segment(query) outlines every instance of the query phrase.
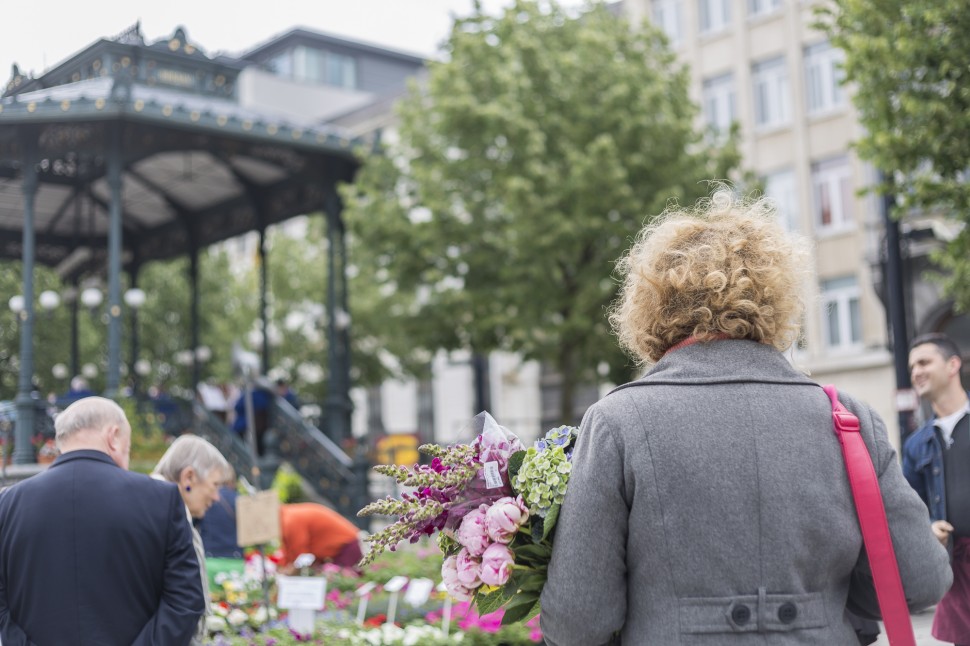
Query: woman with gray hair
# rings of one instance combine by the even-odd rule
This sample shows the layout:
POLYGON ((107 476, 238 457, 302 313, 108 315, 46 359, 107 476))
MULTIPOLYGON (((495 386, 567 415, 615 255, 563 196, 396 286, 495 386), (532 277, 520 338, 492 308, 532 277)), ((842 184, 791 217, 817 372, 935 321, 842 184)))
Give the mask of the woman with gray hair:
MULTIPOLYGON (((201 437, 187 434, 176 438, 155 467, 152 477, 174 483, 178 486, 191 525, 191 518, 201 519, 212 505, 219 500, 219 488, 233 473, 231 466, 217 448, 201 437)), ((206 605, 206 613, 201 619, 192 645, 202 644, 206 637, 206 618, 211 610, 211 605, 203 544, 199 532, 192 526, 193 543, 199 564, 206 605)))

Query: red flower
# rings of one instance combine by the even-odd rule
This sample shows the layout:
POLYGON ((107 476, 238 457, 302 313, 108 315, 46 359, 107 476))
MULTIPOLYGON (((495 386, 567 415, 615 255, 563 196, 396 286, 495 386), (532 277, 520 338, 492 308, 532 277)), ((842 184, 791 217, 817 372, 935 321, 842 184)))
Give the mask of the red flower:
POLYGON ((386 623, 387 618, 386 614, 378 614, 368 618, 362 624, 369 627, 378 627, 386 623))

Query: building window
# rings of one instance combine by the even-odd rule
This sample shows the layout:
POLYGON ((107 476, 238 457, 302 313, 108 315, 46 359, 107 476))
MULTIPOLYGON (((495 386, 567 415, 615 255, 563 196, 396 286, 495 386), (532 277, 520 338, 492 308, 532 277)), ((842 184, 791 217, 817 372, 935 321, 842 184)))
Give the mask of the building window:
POLYGON ((787 231, 798 231, 798 199, 794 172, 787 168, 764 176, 765 195, 775 203, 779 221, 787 231))
POLYGON ((699 28, 701 34, 716 32, 726 29, 730 23, 730 0, 698 0, 699 18, 699 28))
POLYGON ((853 227, 852 208, 853 204, 852 173, 848 158, 844 156, 813 163, 812 166, 813 207, 817 229, 821 232, 842 230, 853 227))
POLYGON ((676 45, 680 43, 682 39, 682 0, 653 0, 652 5, 652 11, 653 21, 656 26, 666 34, 671 44, 676 45))
POLYGON ((763 128, 778 126, 789 123, 790 118, 790 94, 789 77, 783 56, 754 64, 752 69, 755 109, 755 121, 757 126, 763 128))
POLYGON ((849 349, 862 345, 862 329, 859 286, 856 277, 850 276, 821 282, 821 296, 824 320, 823 325, 827 349, 849 349))
POLYGON ((804 53, 807 111, 810 115, 835 109, 845 104, 845 97, 841 84, 844 76, 840 66, 844 58, 842 50, 832 47, 827 41, 812 46, 806 47, 804 53))
POLYGON ((712 131, 718 135, 726 135, 730 130, 732 123, 736 120, 735 107, 735 94, 732 74, 729 73, 705 80, 702 86, 702 96, 703 112, 706 123, 712 131))
POLYGON ((783 0, 748 0, 749 17, 754 17, 771 13, 782 7, 783 0))
POLYGON ((356 60, 352 57, 303 46, 297 46, 291 50, 278 54, 266 62, 266 68, 280 76, 305 81, 350 89, 357 88, 356 69, 356 60))

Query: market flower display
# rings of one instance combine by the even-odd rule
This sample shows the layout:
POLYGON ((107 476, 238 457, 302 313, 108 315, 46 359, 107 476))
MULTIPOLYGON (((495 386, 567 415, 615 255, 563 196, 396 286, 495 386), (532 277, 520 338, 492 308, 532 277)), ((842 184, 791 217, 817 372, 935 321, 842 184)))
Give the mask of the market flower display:
POLYGON ((396 521, 367 539, 372 548, 360 565, 364 566, 385 550, 394 550, 401 541, 416 542, 422 535, 437 535, 438 545, 445 557, 440 574, 450 595, 459 601, 473 601, 483 615, 504 608, 503 625, 528 620, 539 612, 538 602, 546 577, 559 510, 565 496, 578 429, 568 426, 553 428, 526 450, 516 436, 498 424, 488 413, 481 413, 472 421, 476 436, 474 442, 450 446, 424 445, 419 450, 432 457, 430 464, 409 467, 390 465, 375 467, 378 472, 393 477, 410 491, 397 498, 389 497, 373 502, 360 511, 359 515, 383 514, 396 517, 396 521))

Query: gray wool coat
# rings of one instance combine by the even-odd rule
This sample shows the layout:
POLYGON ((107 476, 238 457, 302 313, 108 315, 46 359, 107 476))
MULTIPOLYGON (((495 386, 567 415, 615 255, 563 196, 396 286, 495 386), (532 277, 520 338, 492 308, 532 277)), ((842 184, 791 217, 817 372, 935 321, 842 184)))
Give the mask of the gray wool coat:
MULTIPOLYGON (((634 386, 615 391, 587 410, 573 457, 573 471, 558 523, 548 579, 541 597, 541 629, 549 646, 593 646, 609 642, 617 630, 624 646, 804 645, 851 646, 858 643, 843 614, 846 606, 865 616, 879 613, 839 444, 834 434, 830 402, 819 386, 799 372, 775 348, 747 340, 725 340, 687 346, 667 354, 634 386)), ((841 401, 858 417, 879 478, 906 597, 913 611, 936 603, 948 588, 952 577, 946 551, 932 535, 927 509, 904 479, 882 421, 869 407, 840 392, 841 401)))

